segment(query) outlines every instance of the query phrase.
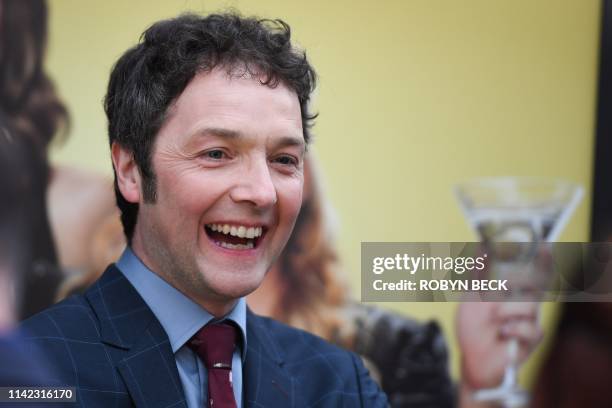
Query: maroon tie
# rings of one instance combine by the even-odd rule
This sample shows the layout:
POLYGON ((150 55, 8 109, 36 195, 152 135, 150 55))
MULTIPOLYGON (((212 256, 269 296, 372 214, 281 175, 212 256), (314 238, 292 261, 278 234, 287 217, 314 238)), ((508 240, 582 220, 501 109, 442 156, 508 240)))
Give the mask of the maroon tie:
POLYGON ((208 408, 236 408, 236 403, 232 388, 231 374, 232 358, 234 349, 236 345, 236 330, 234 326, 224 323, 219 324, 210 324, 201 329, 189 342, 189 347, 196 352, 207 368, 208 374, 208 408))

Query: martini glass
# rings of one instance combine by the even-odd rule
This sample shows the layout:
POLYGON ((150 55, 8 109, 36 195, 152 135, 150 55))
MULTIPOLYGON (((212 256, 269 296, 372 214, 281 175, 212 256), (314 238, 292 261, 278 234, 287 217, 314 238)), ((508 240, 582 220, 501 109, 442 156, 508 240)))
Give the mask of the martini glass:
MULTIPOLYGON (((476 179, 456 186, 455 193, 466 218, 476 233, 485 248, 494 252, 493 265, 490 270, 498 277, 509 277, 527 269, 526 265, 533 265, 533 260, 542 244, 553 242, 557 239, 580 201, 582 196, 582 188, 578 185, 560 180, 537 178, 504 177, 476 179)), ((528 394, 517 384, 519 339, 509 339, 507 347, 508 360, 502 382, 497 388, 476 391, 473 397, 478 401, 499 402, 503 407, 512 408, 524 406, 528 403, 528 394)), ((527 272, 527 280, 533 280, 534 274, 527 272)))

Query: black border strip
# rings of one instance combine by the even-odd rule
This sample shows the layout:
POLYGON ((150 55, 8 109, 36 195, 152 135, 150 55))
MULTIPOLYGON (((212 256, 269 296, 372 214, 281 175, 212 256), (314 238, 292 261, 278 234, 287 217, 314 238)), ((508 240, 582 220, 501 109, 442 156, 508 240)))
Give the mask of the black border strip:
POLYGON ((599 72, 598 90, 596 136, 595 134, 594 155, 593 194, 591 224, 591 241, 598 242, 612 240, 612 0, 602 0, 599 72))

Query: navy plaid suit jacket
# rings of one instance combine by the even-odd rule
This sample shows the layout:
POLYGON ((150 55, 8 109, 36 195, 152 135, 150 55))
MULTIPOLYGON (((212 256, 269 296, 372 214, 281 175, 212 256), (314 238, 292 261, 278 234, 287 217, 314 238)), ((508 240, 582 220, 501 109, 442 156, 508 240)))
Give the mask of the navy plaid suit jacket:
MULTIPOLYGON (((97 282, 82 296, 74 296, 57 304, 21 324, 27 346, 40 349, 50 366, 55 369, 55 374, 45 385, 76 386, 77 407, 127 407, 154 408, 187 407, 173 354, 167 335, 153 313, 130 283, 115 266, 111 265, 97 282)), ((244 386, 243 395, 245 407, 387 407, 386 397, 369 376, 360 359, 354 354, 336 347, 310 334, 253 314, 249 311, 247 319, 247 354, 243 370, 244 386)))

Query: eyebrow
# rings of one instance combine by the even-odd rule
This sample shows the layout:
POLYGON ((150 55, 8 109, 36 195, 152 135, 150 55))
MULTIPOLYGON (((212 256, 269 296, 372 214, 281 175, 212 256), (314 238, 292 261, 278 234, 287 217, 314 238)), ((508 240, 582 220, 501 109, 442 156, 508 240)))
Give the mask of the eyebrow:
MULTIPOLYGON (((204 137, 210 136, 219 137, 223 139, 234 140, 247 139, 247 137, 241 132, 229 129, 216 127, 207 127, 196 131, 193 135, 204 137)), ((275 141, 275 147, 289 147, 294 146, 302 148, 305 151, 307 147, 306 143, 302 137, 282 136, 275 141)))
POLYGON ((212 127, 203 128, 198 130, 194 132, 194 135, 203 137, 212 136, 220 137, 224 139, 240 139, 244 137, 240 132, 228 129, 222 128, 212 127))

